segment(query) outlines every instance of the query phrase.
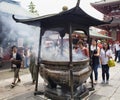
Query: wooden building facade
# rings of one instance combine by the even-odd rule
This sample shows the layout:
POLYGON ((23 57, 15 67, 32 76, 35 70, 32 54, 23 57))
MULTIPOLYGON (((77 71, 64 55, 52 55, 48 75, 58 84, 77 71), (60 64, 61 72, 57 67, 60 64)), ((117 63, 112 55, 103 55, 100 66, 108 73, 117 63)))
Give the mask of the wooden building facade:
POLYGON ((107 32, 108 36, 109 36, 113 38, 113 41, 117 41, 116 40, 120 42, 120 0, 101 0, 101 1, 93 3, 90 4, 97 10, 104 14, 104 19, 103 17, 104 21, 109 20, 113 18, 113 20, 111 24, 102 25, 98 26, 100 28, 107 31, 108 33, 107 32))

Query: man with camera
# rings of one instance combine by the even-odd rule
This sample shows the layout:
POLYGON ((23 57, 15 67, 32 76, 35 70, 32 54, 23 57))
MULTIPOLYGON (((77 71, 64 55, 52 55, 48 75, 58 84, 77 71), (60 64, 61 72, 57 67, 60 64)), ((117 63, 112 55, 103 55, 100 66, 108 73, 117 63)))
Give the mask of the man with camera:
POLYGON ((17 52, 17 47, 15 46, 12 47, 12 52, 11 59, 10 60, 13 65, 14 73, 14 79, 11 85, 13 88, 16 84, 16 81, 19 82, 21 81, 19 76, 19 72, 21 65, 22 59, 21 55, 17 52))

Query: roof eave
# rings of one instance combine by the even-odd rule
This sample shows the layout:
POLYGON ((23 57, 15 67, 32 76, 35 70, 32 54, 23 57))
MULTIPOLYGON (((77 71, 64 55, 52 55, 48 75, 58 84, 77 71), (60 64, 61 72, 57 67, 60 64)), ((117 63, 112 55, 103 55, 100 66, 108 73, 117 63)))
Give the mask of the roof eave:
MULTIPOLYGON (((36 22, 34 21, 38 22, 37 21, 41 23, 42 22, 46 22, 44 21, 48 22, 48 20, 52 22, 53 21, 58 21, 60 23, 65 23, 63 21, 63 17, 66 17, 65 21, 70 22, 71 21, 69 17, 71 16, 69 15, 76 17, 77 17, 78 20, 77 21, 79 25, 80 23, 81 22, 82 23, 81 21, 84 21, 82 19, 82 17, 85 21, 83 22, 84 23, 88 26, 95 26, 105 24, 110 24, 112 20, 111 20, 107 22, 101 21, 92 17, 83 11, 80 7, 77 6, 71 9, 57 14, 53 14, 39 17, 27 19, 19 19, 15 18, 14 14, 13 17, 13 19, 17 22, 25 23, 28 24, 29 23, 30 25, 30 22, 36 22), (91 23, 85 22, 87 20, 91 23), (85 19, 86 17, 86 20, 85 19)), ((76 24, 76 22, 75 20, 77 19, 72 19, 73 22, 74 20, 76 24)))

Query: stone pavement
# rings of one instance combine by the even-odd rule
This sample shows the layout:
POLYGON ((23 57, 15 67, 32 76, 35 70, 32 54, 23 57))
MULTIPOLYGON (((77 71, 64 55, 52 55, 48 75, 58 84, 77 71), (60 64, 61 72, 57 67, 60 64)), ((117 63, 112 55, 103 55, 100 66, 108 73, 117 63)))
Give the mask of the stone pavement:
POLYGON ((120 100, 120 63, 116 63, 116 67, 110 68, 110 77, 109 84, 101 84, 102 81, 101 68, 99 68, 99 78, 98 83, 99 84, 95 85, 95 91, 92 93, 91 94, 87 99, 88 100, 120 100))
MULTIPOLYGON (((33 94, 34 88, 35 90, 35 85, 32 84, 31 75, 29 74, 25 74, 27 75, 23 75, 19 78, 21 78, 21 83, 19 83, 13 88, 10 87, 10 85, 13 80, 13 78, 6 79, 4 80, 5 79, 0 80, 0 100, 9 100, 9 99, 13 100, 14 96, 16 99, 14 100, 18 100, 17 96, 20 95, 26 94, 25 95, 28 93, 29 93, 33 94)), ((41 87, 39 88, 42 88, 44 84, 43 85, 43 80, 40 76, 39 80, 39 84, 41 87)), ((18 99, 21 100, 26 100, 26 98, 22 99, 18 99)))
MULTIPOLYGON (((11 83, 13 79, 12 78, 0 80, 0 100, 44 100, 40 98, 42 97, 38 95, 36 96, 34 96, 34 89, 35 89, 34 85, 31 84, 31 78, 30 74, 26 74, 21 76, 22 82, 18 84, 15 88, 11 89, 10 87, 10 83, 11 83)), ((119 96, 120 92, 120 63, 116 63, 116 67, 112 68, 110 68, 110 79, 109 84, 101 84, 102 79, 101 76, 101 68, 99 68, 99 77, 98 83, 99 84, 95 85, 95 90, 89 93, 89 96, 88 96, 82 100, 120 100, 120 94, 119 96)), ((40 76, 39 78, 39 91, 40 89, 42 90, 44 86, 44 82, 42 78, 40 76)), ((89 79, 88 79, 87 84, 91 85, 88 83, 89 81, 89 79)))

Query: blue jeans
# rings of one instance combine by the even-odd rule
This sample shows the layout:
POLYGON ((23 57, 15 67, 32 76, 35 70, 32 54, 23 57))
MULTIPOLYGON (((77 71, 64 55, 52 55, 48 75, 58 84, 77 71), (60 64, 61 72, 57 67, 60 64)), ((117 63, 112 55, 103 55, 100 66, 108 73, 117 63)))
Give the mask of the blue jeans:
POLYGON ((26 68, 29 67, 29 59, 30 58, 26 57, 24 59, 24 65, 26 68))
POLYGON ((120 62, 120 50, 118 51, 116 51, 115 56, 115 60, 116 62, 118 57, 118 62, 120 62))
POLYGON ((120 49, 118 52, 118 62, 120 62, 120 49))
POLYGON ((99 64, 95 64, 97 65, 93 65, 93 70, 95 78, 95 81, 99 80, 98 79, 98 70, 99 64))
POLYGON ((105 80, 105 76, 106 74, 106 79, 108 82, 109 78, 109 67, 106 63, 106 65, 102 65, 102 78, 104 82, 105 80))

